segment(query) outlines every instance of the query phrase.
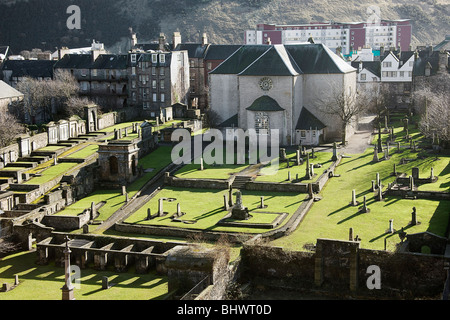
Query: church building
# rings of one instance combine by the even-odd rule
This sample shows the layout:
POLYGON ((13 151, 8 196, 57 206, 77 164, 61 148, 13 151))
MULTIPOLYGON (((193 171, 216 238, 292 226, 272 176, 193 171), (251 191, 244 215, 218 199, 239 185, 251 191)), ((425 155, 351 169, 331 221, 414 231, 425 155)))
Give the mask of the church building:
MULTIPOLYGON (((285 146, 302 144, 307 145, 317 145, 324 142, 340 140, 342 125, 339 117, 319 111, 318 100, 332 99, 332 92, 356 92, 356 70, 325 46, 321 44, 306 43, 295 45, 244 45, 210 73, 210 106, 221 118, 221 129, 236 127, 246 130, 255 129, 258 134, 270 134, 270 129, 278 129, 280 134, 280 144, 285 146)), ((347 134, 352 135, 352 128, 348 127, 347 134)))

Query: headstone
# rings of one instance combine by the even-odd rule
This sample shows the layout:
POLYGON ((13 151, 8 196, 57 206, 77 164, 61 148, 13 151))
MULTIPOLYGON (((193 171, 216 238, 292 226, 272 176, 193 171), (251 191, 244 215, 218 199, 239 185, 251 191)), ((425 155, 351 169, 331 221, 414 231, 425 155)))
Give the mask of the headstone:
POLYGON ((66 246, 64 252, 65 279, 65 283, 63 287, 62 288, 62 300, 74 300, 74 288, 71 281, 70 266, 70 255, 71 251, 68 245, 69 239, 66 235, 65 241, 66 239, 66 246))
POLYGON ((418 224, 417 217, 416 207, 413 207, 412 216, 411 224, 414 225, 414 226, 418 224))
POLYGON ((377 196, 378 201, 382 201, 383 199, 382 189, 380 186, 378 189, 378 198, 377 196))
POLYGON ((96 213, 95 202, 91 202, 90 215, 91 213, 91 220, 94 220, 96 217, 96 213))
POLYGON ((224 201, 224 210, 227 211, 229 210, 227 195, 225 194, 223 195, 224 201))
POLYGON ((285 148, 280 148, 280 158, 283 162, 286 158, 286 152, 285 148))
POLYGON ((162 217, 164 213, 163 208, 163 200, 164 199, 160 198, 158 204, 158 216, 161 217, 162 217))
POLYGON ((337 145, 335 141, 333 144, 333 152, 332 161, 337 161, 337 145))
POLYGON ((230 186, 229 191, 229 195, 228 200, 229 198, 229 207, 232 207, 233 205, 233 199, 232 194, 233 196, 232 186, 230 186))
POLYGON ((314 172, 314 164, 310 164, 310 173, 311 177, 313 177, 315 173, 314 172))
POLYGON ((288 175, 288 181, 289 181, 293 180, 291 178, 291 173, 289 170, 288 175))
POLYGON ((105 290, 109 289, 112 286, 110 286, 108 277, 104 276, 102 278, 102 289, 105 290))
POLYGON ((415 179, 419 179, 419 168, 415 167, 413 168, 412 169, 412 177, 415 179))
POLYGON ((147 210, 147 220, 151 220, 152 219, 151 214, 151 210, 149 207, 147 210))
POLYGON ((308 186, 308 194, 310 199, 313 199, 314 198, 313 187, 311 183, 309 183, 308 186))
POLYGON ((389 226, 388 233, 390 233, 390 234, 394 233, 393 221, 395 220, 391 219, 389 221, 389 226))
POLYGON ((262 208, 267 208, 267 205, 265 205, 264 200, 264 196, 261 196, 260 199, 260 207, 258 208, 264 209, 262 208))
POLYGON ((371 189, 373 193, 376 189, 376 183, 373 179, 372 181, 372 186, 371 189))
POLYGON ((18 276, 16 273, 15 278, 14 286, 18 286, 19 284, 19 274, 18 276))
POLYGON ((57 157, 55 154, 54 159, 54 165, 57 165, 57 157))
POLYGON ((349 231, 349 241, 353 241, 354 240, 353 235, 353 228, 350 228, 349 231))
POLYGON ((125 195, 125 202, 128 203, 130 199, 129 200, 129 195, 127 192, 125 195))
POLYGON ((301 165, 300 158, 301 158, 300 155, 300 151, 298 150, 296 151, 296 155, 297 165, 299 166, 301 165))
POLYGON ((352 206, 357 206, 358 204, 356 200, 356 190, 352 190, 352 206))
POLYGON ((376 188, 380 188, 381 186, 380 174, 378 173, 376 173, 376 188))
POLYGON ((430 176, 431 180, 434 180, 434 169, 432 166, 431 171, 431 175, 430 176))
POLYGON ((83 234, 88 234, 89 232, 89 226, 90 225, 86 224, 84 225, 83 226, 83 234))
POLYGON ((311 178, 310 165, 309 158, 309 154, 307 154, 306 157, 307 157, 306 160, 306 177, 309 181, 311 178))
POLYGON ((179 202, 177 205, 177 217, 180 217, 182 214, 181 209, 181 205, 179 202))
POLYGON ((287 168, 290 168, 290 159, 289 158, 285 159, 287 160, 287 168))
POLYGON ((397 174, 397 166, 394 162, 393 169, 393 175, 396 176, 397 174))
POLYGON ((412 192, 414 189, 414 178, 411 176, 410 175, 409 187, 412 192))
POLYGON ((127 137, 128 135, 128 128, 125 128, 124 131, 124 136, 127 137))
POLYGON ((124 184, 122 187, 122 195, 125 195, 127 192, 126 186, 124 184))
POLYGON ((363 207, 361 208, 361 212, 366 213, 370 212, 369 211, 369 210, 367 206, 367 200, 366 196, 364 196, 363 201, 363 207))
POLYGON ((316 149, 312 148, 312 154, 311 152, 312 158, 313 159, 317 158, 316 157, 315 154, 315 150, 316 149))
POLYGON ((376 145, 374 148, 374 151, 373 162, 378 162, 379 160, 378 153, 378 149, 376 145))

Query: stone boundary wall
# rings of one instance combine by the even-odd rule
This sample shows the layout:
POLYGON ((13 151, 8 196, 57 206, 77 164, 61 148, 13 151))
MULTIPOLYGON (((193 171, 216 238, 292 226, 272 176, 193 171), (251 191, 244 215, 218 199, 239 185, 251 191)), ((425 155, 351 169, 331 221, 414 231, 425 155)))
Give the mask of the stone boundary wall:
POLYGON ((440 298, 447 275, 444 266, 445 260, 450 262, 450 258, 445 258, 441 255, 431 255, 405 252, 399 253, 359 248, 359 242, 353 242, 318 238, 315 251, 290 251, 277 247, 244 244, 242 251, 242 267, 241 283, 251 281, 255 285, 262 284, 266 286, 282 289, 287 288, 313 294, 317 293, 342 297, 343 295, 362 298, 391 298, 400 299, 423 298, 440 298), (379 266, 381 277, 381 289, 370 290, 367 286, 367 279, 373 273, 367 273, 369 266, 379 266))
POLYGON ((415 197, 418 199, 422 199, 443 200, 450 200, 450 192, 444 191, 424 191, 412 190, 414 191, 408 190, 398 190, 391 188, 386 191, 387 196, 388 195, 404 197, 408 196, 411 197, 415 197))
POLYGON ((179 178, 171 176, 167 177, 166 175, 165 179, 165 183, 170 186, 175 187, 189 188, 210 189, 214 189, 225 190, 229 189, 232 183, 228 180, 212 179, 191 179, 179 178))
POLYGON ((103 114, 98 117, 98 130, 102 130, 103 129, 112 126, 116 124, 117 115, 115 112, 111 112, 109 113, 103 114))

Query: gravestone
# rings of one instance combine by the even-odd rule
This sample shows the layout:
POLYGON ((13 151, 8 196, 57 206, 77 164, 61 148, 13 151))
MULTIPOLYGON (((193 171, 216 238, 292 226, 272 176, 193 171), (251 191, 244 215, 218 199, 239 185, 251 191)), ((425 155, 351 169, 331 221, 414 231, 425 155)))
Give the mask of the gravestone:
POLYGON ((301 164, 301 160, 299 159, 301 159, 300 155, 300 151, 298 149, 296 152, 296 157, 297 165, 300 166, 301 164))
POLYGON ((226 194, 223 195, 224 201, 224 210, 227 211, 229 210, 229 206, 227 205, 229 205, 228 201, 227 196, 226 194))
POLYGON ((313 186, 310 182, 308 185, 308 194, 310 199, 313 199, 314 198, 313 187, 313 186))
POLYGON ((249 214, 248 208, 243 205, 242 197, 242 193, 239 191, 237 191, 236 196, 236 203, 232 209, 232 211, 231 218, 237 220, 246 220, 250 219, 251 216, 249 214))
POLYGON ((109 278, 105 276, 103 276, 102 279, 102 289, 105 290, 109 289, 111 288, 111 284, 109 282, 109 278))
POLYGON ((393 169, 393 175, 396 176, 397 174, 397 166, 394 162, 393 169))
POLYGON ((124 185, 122 185, 122 195, 126 195, 127 191, 126 186, 124 185))
POLYGON ((293 180, 291 178, 291 173, 289 170, 288 175, 288 181, 289 181, 293 180))
POLYGON ((86 224, 84 225, 83 226, 83 234, 88 234, 89 232, 89 226, 90 225, 86 224))
POLYGON ((401 153, 401 146, 400 142, 397 142, 397 152, 400 153, 401 153))
POLYGON ((16 273, 15 278, 14 286, 18 286, 19 284, 19 277, 16 273))
POLYGON ((230 186, 229 191, 229 198, 228 196, 229 202, 229 207, 232 207, 233 205, 233 193, 232 186, 230 186))
POLYGON ((349 241, 353 241, 354 240, 353 235, 353 228, 350 228, 349 231, 349 241))
POLYGON ((374 151, 373 162, 378 162, 379 160, 378 153, 378 149, 376 145, 374 148, 374 151))
POLYGON ((181 217, 182 215, 181 209, 181 205, 179 202, 177 205, 177 217, 181 217))
POLYGON ((381 186, 380 174, 378 173, 376 173, 376 188, 380 188, 381 186))
POLYGON ((416 207, 413 207, 412 216, 411 225, 415 226, 416 225, 418 224, 417 217, 416 207))
POLYGON ((394 233, 394 229, 393 222, 395 220, 391 219, 389 221, 389 226, 388 233, 392 234, 394 233))
POLYGON ((259 208, 263 209, 268 207, 269 206, 265 205, 264 200, 264 196, 261 196, 260 199, 260 204, 259 208))
POLYGON ((433 180, 434 180, 435 176, 434 175, 434 169, 432 166, 431 171, 430 179, 433 180))
POLYGON ((283 162, 286 158, 286 149, 284 148, 280 148, 280 158, 283 162))
POLYGON ((94 220, 96 217, 96 213, 95 202, 91 202, 91 206, 90 210, 91 220, 94 220))
POLYGON ((409 187, 412 192, 414 189, 414 178, 411 176, 410 175, 409 187))
POLYGON ((145 220, 151 220, 152 218, 151 214, 151 210, 149 207, 147 210, 147 219, 145 220))
POLYGON ((360 210, 360 212, 365 213, 371 212, 370 211, 370 210, 367 206, 367 200, 366 196, 364 196, 363 201, 363 205, 360 210))
POLYGON ((371 192, 372 191, 373 193, 376 189, 376 184, 375 180, 370 181, 372 182, 371 192))
POLYGON ((419 175, 420 171, 419 168, 415 167, 413 168, 412 169, 412 175, 413 179, 419 179, 419 175))
POLYGON ((357 206, 358 204, 356 200, 356 190, 352 190, 352 206, 357 206))
POLYGON ((337 145, 335 141, 333 144, 333 152, 332 161, 337 161, 337 145))
POLYGON ((382 189, 381 186, 378 188, 378 194, 377 199, 378 201, 382 201, 383 199, 382 189))
POLYGON ((310 176, 313 177, 315 173, 314 172, 314 164, 310 164, 310 176))
POLYGON ((158 216, 161 217, 164 215, 163 206, 163 200, 164 199, 160 198, 158 204, 158 216))

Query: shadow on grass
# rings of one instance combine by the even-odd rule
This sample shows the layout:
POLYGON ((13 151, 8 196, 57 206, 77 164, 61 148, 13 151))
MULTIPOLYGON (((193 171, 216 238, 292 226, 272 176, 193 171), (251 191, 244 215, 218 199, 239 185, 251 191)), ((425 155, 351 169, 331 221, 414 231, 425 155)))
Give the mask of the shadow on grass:
MULTIPOLYGON (((374 242, 384 237, 387 239, 392 237, 396 235, 399 236, 399 235, 401 231, 401 227, 400 230, 397 230, 393 233, 388 233, 387 231, 372 239, 368 241, 370 242, 374 242)), ((405 231, 410 228, 412 227, 412 225, 408 225, 404 227, 403 226, 403 231, 405 231)))

